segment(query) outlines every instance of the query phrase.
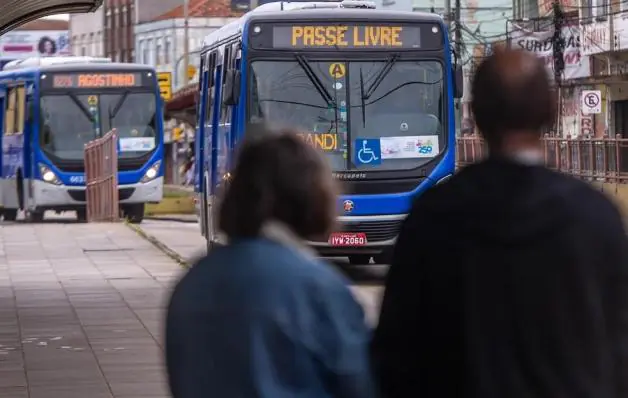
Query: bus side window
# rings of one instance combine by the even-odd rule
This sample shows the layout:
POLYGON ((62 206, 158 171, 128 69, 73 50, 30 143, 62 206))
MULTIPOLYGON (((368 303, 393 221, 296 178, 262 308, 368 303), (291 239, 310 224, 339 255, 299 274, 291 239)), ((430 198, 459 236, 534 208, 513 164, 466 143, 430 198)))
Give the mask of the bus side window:
POLYGON ((226 46, 224 52, 223 62, 222 69, 222 77, 221 82, 222 86, 221 91, 221 124, 226 124, 229 120, 230 110, 230 106, 226 105, 222 100, 225 96, 226 80, 226 76, 227 72, 230 68, 231 52, 231 46, 226 46))
POLYGON ((208 60, 207 64, 208 76, 206 84, 207 88, 207 94, 205 114, 205 125, 212 125, 213 116, 215 87, 216 63, 216 52, 214 51, 208 54, 208 60))
POLYGON ((6 103, 4 117, 5 124, 4 125, 4 135, 11 135, 15 134, 16 108, 17 96, 17 92, 16 88, 8 88, 7 91, 6 103))
POLYGON ((24 133, 25 119, 26 95, 25 86, 18 86, 16 90, 17 92, 17 102, 16 107, 17 113, 15 129, 15 133, 24 133))

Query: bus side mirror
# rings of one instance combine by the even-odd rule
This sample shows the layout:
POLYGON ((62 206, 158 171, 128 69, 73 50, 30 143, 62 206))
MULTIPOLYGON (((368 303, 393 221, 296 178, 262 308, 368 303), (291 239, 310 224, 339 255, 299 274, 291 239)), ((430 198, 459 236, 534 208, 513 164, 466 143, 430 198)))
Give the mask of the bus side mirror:
POLYGON ((240 87, 240 72, 237 70, 231 69, 226 71, 225 78, 225 82, 223 90, 223 103, 228 106, 233 106, 237 105, 239 97, 240 87))
POLYGON ((459 99, 463 97, 464 85, 464 78, 462 66, 456 66, 454 73, 454 98, 459 99))

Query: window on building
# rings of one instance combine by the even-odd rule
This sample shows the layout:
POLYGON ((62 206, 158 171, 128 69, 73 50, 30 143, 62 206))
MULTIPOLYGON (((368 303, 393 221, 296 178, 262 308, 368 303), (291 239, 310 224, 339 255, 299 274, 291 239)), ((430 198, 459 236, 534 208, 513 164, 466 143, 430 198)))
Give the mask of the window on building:
POLYGON ((162 53, 162 39, 157 39, 156 41, 155 52, 156 58, 155 56, 156 61, 156 65, 158 66, 163 64, 162 53))
POLYGON ((87 53, 86 47, 85 46, 81 46, 81 51, 80 55, 83 56, 89 55, 87 53))
POLYGON ((131 24, 128 19, 127 11, 127 7, 125 4, 122 8, 121 13, 122 26, 127 26, 131 25, 131 24))
POLYGON ((171 62, 171 38, 169 37, 165 39, 164 48, 164 63, 166 64, 170 64, 171 62))
POLYGON ((608 17, 610 9, 608 0, 591 0, 592 5, 591 10, 591 14, 598 20, 606 20, 608 17))
POLYGON ((146 41, 142 41, 142 43, 140 47, 142 52, 142 58, 141 62, 144 64, 150 64, 150 58, 149 60, 150 54, 150 50, 147 42, 146 41))
POLYGON ((77 50, 79 42, 78 36, 72 36, 72 43, 73 43, 72 47, 73 51, 72 50, 73 55, 77 55, 77 50))

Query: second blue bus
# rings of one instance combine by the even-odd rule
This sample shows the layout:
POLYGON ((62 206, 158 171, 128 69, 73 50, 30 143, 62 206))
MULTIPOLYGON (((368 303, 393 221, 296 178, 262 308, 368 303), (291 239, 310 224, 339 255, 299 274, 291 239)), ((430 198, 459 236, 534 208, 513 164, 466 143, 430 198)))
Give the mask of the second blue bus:
POLYGON ((21 210, 31 222, 43 220, 45 211, 76 211, 79 220, 86 220, 84 145, 116 128, 118 136, 118 191, 121 211, 132 223, 139 223, 143 220, 145 203, 162 201, 164 163, 162 105, 154 69, 144 65, 113 63, 105 59, 82 57, 28 58, 7 64, 0 75, 0 119, 2 148, 0 186, 2 213, 5 220, 15 220, 21 210))

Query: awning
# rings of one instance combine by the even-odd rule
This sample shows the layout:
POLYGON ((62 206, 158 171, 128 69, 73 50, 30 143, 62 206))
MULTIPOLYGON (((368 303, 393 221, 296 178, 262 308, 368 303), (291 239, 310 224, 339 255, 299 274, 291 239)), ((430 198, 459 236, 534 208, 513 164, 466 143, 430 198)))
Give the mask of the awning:
POLYGON ((46 16, 63 13, 80 13, 93 12, 103 4, 103 0, 0 0, 0 35, 17 27, 33 20, 46 16))
POLYGON ((165 104, 165 118, 173 118, 185 122, 192 126, 196 126, 196 104, 198 96, 198 82, 192 82, 178 90, 173 94, 172 99, 165 104))

